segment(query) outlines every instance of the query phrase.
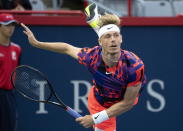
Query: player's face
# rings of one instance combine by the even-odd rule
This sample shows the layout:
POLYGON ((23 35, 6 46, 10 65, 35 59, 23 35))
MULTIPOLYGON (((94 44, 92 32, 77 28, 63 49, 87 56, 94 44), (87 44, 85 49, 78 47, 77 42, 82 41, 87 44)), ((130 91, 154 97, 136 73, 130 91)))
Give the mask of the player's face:
POLYGON ((13 33, 15 28, 15 24, 13 23, 6 25, 1 25, 0 28, 0 33, 4 36, 8 38, 12 36, 13 33))
POLYGON ((113 54, 121 52, 120 51, 122 41, 122 37, 120 33, 115 31, 110 31, 112 32, 109 32, 105 34, 100 38, 99 42, 101 45, 104 52, 105 50, 105 52, 113 54))

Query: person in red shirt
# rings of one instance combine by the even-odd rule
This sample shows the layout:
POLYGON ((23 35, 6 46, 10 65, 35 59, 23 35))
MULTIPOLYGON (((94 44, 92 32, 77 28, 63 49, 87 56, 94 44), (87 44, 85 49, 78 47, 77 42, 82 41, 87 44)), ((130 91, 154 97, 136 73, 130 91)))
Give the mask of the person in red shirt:
POLYGON ((21 48, 10 40, 15 28, 15 26, 17 23, 17 22, 14 17, 10 14, 0 14, 0 131, 15 131, 16 129, 16 121, 17 117, 16 107, 13 88, 11 84, 10 79, 11 74, 15 67, 19 64, 19 60, 21 52, 21 48))
POLYGON ((24 32, 28 37, 29 43, 36 47, 68 55, 78 60, 80 64, 82 64, 87 67, 88 71, 92 74, 93 78, 93 86, 90 91, 88 98, 88 107, 91 115, 86 115, 82 117, 76 119, 83 127, 88 128, 93 126, 95 131, 116 131, 116 117, 128 111, 133 108, 133 106, 137 104, 140 93, 145 83, 144 64, 141 59, 132 52, 121 49, 121 45, 123 41, 122 36, 120 32, 120 19, 116 15, 110 14, 106 14, 101 16, 98 23, 99 28, 97 32, 99 45, 92 48, 84 47, 86 48, 79 48, 63 42, 59 42, 55 43, 51 42, 41 42, 37 40, 31 30, 26 26, 22 22, 21 26, 25 29, 24 32))

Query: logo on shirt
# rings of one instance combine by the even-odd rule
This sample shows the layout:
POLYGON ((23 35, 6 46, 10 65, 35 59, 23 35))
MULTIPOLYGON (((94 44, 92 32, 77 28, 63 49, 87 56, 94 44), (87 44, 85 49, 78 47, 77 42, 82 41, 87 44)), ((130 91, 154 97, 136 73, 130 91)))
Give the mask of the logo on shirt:
POLYGON ((111 72, 107 72, 105 73, 106 75, 113 74, 111 72))
POLYGON ((4 57, 4 54, 0 53, 0 57, 4 57))
POLYGON ((11 52, 12 58, 12 60, 16 60, 17 59, 17 55, 15 51, 13 51, 11 52))

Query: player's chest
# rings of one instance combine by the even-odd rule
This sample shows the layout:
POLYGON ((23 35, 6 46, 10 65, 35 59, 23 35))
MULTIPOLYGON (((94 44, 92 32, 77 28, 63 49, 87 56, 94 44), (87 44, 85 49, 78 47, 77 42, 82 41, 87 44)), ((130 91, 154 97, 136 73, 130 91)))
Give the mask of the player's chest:
POLYGON ((110 89, 116 88, 116 90, 120 90, 122 86, 123 87, 126 87, 127 83, 127 79, 126 79, 127 77, 126 72, 122 67, 118 68, 116 67, 110 68, 102 65, 97 68, 89 68, 90 71, 93 76, 94 79, 97 85, 104 86, 112 88, 110 89))

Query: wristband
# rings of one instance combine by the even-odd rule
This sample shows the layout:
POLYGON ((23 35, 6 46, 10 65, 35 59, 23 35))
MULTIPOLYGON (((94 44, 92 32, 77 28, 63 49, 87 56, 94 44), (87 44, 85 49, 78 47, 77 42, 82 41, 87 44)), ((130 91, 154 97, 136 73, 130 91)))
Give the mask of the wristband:
POLYGON ((98 124, 104 121, 109 119, 108 115, 107 114, 106 110, 104 110, 102 111, 92 115, 92 118, 95 124, 98 124))

